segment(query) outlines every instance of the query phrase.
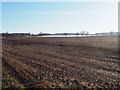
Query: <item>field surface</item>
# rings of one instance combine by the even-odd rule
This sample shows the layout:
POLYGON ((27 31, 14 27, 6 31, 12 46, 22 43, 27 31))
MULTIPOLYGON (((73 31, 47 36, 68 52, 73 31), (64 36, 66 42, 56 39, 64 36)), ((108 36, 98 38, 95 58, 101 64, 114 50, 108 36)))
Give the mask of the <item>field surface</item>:
POLYGON ((33 88, 42 88, 40 87, 47 88, 84 88, 82 89, 89 88, 117 88, 119 87, 118 78, 119 78, 118 71, 118 37, 116 36, 93 36, 89 37, 7 37, 3 37, 3 41, 2 54, 3 58, 2 59, 3 68, 7 70, 9 72, 10 76, 15 78, 18 81, 25 87, 33 88))

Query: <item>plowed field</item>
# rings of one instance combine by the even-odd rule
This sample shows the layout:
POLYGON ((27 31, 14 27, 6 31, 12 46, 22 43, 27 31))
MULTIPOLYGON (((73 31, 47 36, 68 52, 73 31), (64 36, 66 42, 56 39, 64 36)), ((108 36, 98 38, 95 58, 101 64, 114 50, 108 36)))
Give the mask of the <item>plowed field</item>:
POLYGON ((118 80, 119 77, 118 72, 118 37, 116 36, 95 36, 91 37, 9 37, 3 38, 2 56, 3 66, 5 68, 10 72, 11 76, 12 76, 26 87, 34 88, 38 88, 42 87, 47 88, 79 88, 83 89, 88 88, 118 88, 119 85, 118 80))

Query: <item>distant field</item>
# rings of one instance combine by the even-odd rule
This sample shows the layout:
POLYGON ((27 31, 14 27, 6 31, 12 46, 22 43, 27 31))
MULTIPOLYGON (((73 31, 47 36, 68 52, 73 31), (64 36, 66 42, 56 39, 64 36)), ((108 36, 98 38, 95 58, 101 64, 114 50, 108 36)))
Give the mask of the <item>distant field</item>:
POLYGON ((51 38, 45 37, 13 37, 3 38, 3 42, 4 44, 2 49, 3 57, 3 68, 4 68, 8 71, 10 76, 13 77, 25 87, 29 87, 40 88, 40 87, 47 88, 84 88, 82 89, 89 88, 118 88, 119 84, 118 79, 119 78, 118 71, 118 37, 116 36, 96 36, 92 37, 93 36, 89 37, 49 37, 51 38))

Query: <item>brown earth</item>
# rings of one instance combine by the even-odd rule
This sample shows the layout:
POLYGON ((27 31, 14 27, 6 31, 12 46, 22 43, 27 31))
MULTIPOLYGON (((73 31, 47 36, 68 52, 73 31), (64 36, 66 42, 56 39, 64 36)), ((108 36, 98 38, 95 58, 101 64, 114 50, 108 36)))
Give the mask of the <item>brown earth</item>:
POLYGON ((47 88, 79 88, 83 89, 88 88, 117 88, 119 87, 118 62, 118 37, 116 36, 94 36, 92 37, 13 37, 3 38, 2 57, 3 62, 3 67, 7 69, 9 72, 11 76, 12 76, 26 87, 33 88, 42 88, 40 87, 47 88))

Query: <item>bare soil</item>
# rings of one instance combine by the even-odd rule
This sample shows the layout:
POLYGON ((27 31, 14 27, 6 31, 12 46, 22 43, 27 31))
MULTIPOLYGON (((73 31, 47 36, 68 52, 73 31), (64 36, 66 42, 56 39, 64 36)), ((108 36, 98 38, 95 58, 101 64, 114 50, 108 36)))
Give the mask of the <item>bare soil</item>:
POLYGON ((120 86, 119 81, 119 77, 118 52, 118 37, 116 36, 95 36, 91 37, 7 37, 3 37, 3 42, 4 44, 2 48, 2 61, 3 67, 7 69, 9 72, 11 76, 12 76, 21 83, 27 88, 79 88, 83 89, 88 88, 117 88, 120 86))

